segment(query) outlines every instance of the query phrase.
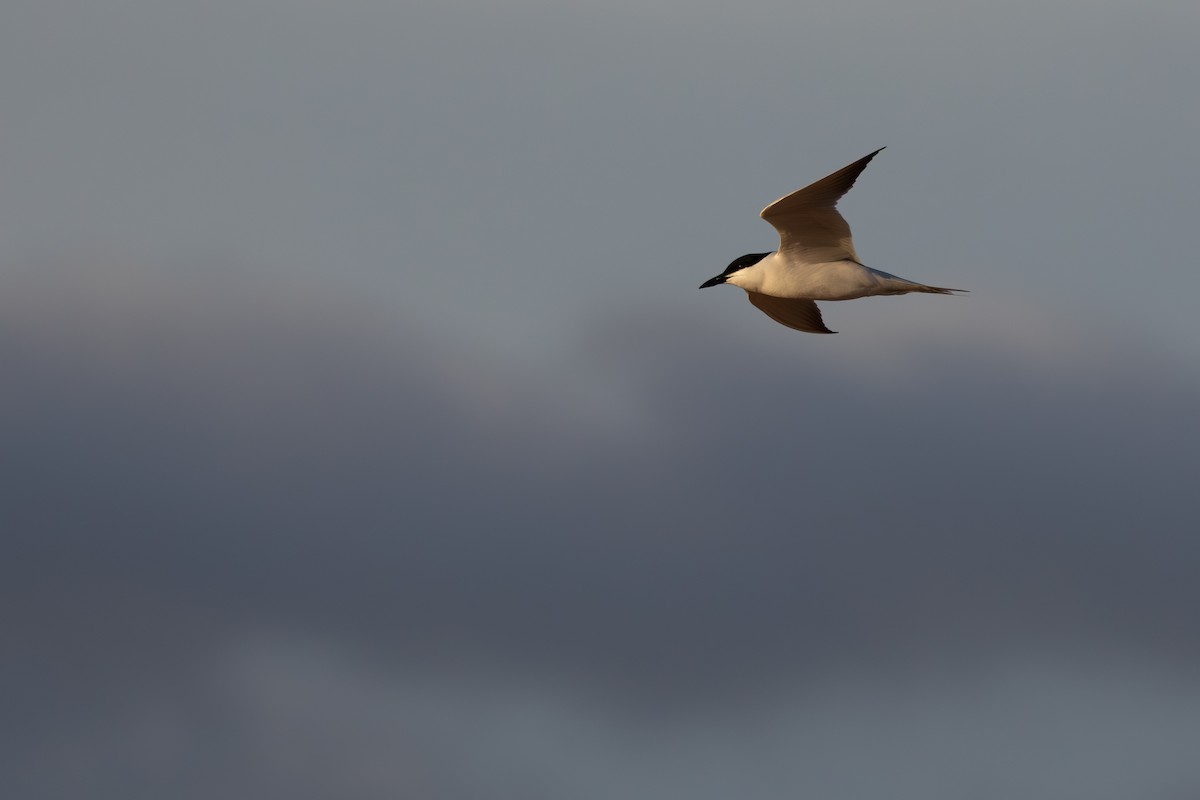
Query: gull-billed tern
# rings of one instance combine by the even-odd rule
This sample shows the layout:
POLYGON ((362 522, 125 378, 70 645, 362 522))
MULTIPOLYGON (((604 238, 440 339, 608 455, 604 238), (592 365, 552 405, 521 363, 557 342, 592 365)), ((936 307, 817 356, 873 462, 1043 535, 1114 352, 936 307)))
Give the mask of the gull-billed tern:
POLYGON ((867 165, 883 148, 876 151, 810 185, 777 200, 762 210, 760 216, 777 230, 781 242, 777 251, 744 255, 731 262, 723 273, 703 283, 700 289, 726 283, 745 289, 751 303, 777 322, 800 331, 815 333, 834 333, 825 326, 816 301, 846 300, 875 295, 898 295, 913 292, 952 294, 956 290, 917 283, 865 266, 856 256, 849 225, 836 209, 836 202, 848 192, 867 165))

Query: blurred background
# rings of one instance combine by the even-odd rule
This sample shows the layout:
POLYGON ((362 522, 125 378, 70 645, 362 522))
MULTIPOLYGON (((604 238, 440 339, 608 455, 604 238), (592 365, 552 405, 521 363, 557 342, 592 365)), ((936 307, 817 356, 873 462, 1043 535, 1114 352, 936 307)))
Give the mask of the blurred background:
POLYGON ((0 622, 3 644, 0 789, 6 797, 581 798, 1193 798, 1200 792, 1200 686, 1197 476, 1200 472, 1200 338, 1196 332, 1200 5, 1173 0, 747 2, 480 0, 7 1, 0 12, 0 622), (740 254, 774 248, 774 231, 756 215, 768 202, 886 145, 842 205, 865 263, 914 280, 971 290, 965 297, 910 296, 824 304, 833 337, 805 336, 772 323, 733 289, 695 289, 740 254))

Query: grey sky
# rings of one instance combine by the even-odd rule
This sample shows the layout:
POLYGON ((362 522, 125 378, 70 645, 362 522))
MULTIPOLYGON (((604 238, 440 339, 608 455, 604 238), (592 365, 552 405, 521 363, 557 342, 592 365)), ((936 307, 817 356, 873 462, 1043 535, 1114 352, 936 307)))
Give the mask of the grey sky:
POLYGON ((577 797, 1183 797, 1200 789, 1192 744, 1200 717, 1196 643, 1200 345, 1194 322, 1199 57, 1193 41, 1200 11, 1186 3, 790 4, 351 2, 8 3, 0 13, 0 341, 5 640, 6 796, 577 797), (843 205, 866 263, 922 281, 972 290, 966 298, 903 297, 826 305, 834 337, 805 337, 769 323, 732 290, 695 291, 735 256, 773 246, 763 204, 886 144, 843 205))

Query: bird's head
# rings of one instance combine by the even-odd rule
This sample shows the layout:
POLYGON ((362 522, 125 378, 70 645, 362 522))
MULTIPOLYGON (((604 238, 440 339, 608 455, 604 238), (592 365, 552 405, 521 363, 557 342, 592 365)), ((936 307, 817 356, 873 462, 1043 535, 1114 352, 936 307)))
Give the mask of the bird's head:
POLYGON ((703 283, 699 288, 705 288, 725 283, 729 280, 730 276, 757 263, 770 254, 770 252, 765 253, 749 254, 740 257, 731 262, 721 274, 710 279, 703 283))

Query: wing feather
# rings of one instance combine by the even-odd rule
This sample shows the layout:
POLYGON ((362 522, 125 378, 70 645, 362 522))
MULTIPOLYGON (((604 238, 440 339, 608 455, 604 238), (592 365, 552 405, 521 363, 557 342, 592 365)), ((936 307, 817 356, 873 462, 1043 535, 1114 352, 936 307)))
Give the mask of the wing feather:
POLYGON ((867 165, 883 148, 874 152, 810 185, 775 201, 762 210, 760 216, 774 227, 780 235, 780 252, 789 251, 806 262, 817 263, 849 259, 857 261, 849 225, 836 209, 836 202, 847 193, 867 165))
POLYGON ((814 301, 805 299, 777 297, 756 292, 746 292, 750 302, 772 319, 781 324, 799 331, 814 333, 834 333, 825 326, 820 310, 814 301))

